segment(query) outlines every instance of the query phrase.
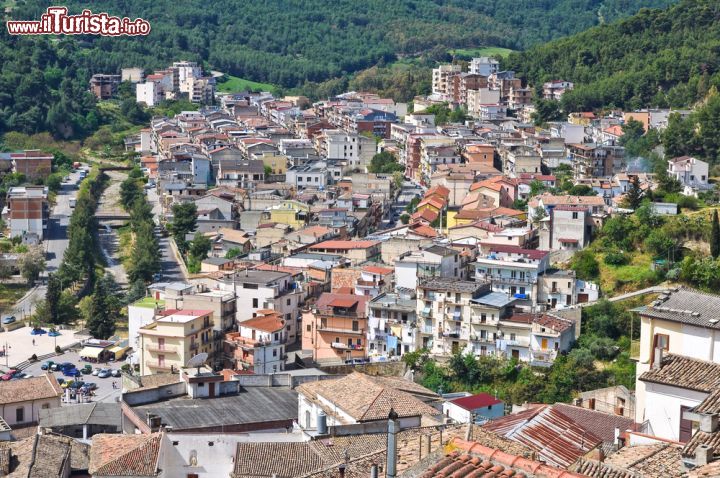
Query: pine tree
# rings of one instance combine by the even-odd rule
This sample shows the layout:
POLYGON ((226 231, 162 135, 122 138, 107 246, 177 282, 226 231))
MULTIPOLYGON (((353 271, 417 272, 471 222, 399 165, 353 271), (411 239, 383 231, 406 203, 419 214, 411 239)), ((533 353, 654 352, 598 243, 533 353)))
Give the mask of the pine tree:
POLYGON ((92 298, 90 316, 87 325, 87 327, 92 337, 105 340, 112 336, 115 330, 115 316, 108 306, 108 291, 104 279, 101 279, 96 282, 92 298))
POLYGON ((638 176, 633 176, 629 189, 625 196, 624 201, 625 206, 631 209, 635 210, 641 205, 643 196, 643 192, 640 186, 638 176))
POLYGON ((712 226, 710 243, 711 253, 712 257, 716 259, 720 256, 720 224, 718 216, 718 212, 716 208, 713 212, 712 226))
POLYGON ((51 274, 48 279, 48 284, 46 294, 46 299, 48 319, 51 323, 56 324, 61 323, 59 315, 60 310, 61 286, 59 278, 55 275, 51 274))

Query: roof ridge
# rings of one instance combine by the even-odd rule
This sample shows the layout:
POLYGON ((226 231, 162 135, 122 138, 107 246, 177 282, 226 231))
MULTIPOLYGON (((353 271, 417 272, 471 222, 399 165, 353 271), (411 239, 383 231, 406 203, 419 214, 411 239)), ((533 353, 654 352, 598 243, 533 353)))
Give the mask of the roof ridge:
POLYGON ((387 391, 386 388, 378 384, 374 384, 380 387, 379 391, 375 397, 369 404, 362 414, 360 418, 362 420, 369 412, 372 408, 375 403, 377 402, 381 395, 387 391))

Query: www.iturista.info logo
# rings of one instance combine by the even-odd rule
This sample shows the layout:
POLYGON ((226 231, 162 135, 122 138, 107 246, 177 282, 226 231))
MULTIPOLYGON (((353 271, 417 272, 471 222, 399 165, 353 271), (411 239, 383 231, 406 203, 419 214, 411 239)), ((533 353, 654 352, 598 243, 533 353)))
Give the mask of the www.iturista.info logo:
POLYGON ((140 18, 132 20, 126 17, 122 18, 103 13, 96 14, 87 9, 76 15, 68 15, 68 8, 60 6, 48 7, 46 13, 42 15, 39 21, 7 21, 7 29, 10 35, 45 35, 49 34, 70 35, 82 34, 108 36, 129 36, 146 35, 150 33, 151 27, 149 22, 140 18))

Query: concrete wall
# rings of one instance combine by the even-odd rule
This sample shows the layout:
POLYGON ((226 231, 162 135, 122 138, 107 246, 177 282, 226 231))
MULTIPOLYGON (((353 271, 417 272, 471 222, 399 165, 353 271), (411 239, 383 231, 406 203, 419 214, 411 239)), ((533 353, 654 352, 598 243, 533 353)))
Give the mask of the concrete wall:
POLYGON ((319 367, 320 369, 329 374, 333 375, 347 375, 353 372, 361 372, 369 375, 382 376, 403 376, 406 370, 406 365, 402 362, 384 362, 382 363, 373 363, 353 365, 328 365, 319 367))
POLYGON ((681 412, 681 406, 695 407, 709 394, 666 385, 651 383, 646 383, 645 396, 646 402, 653 405, 646 408, 644 419, 649 421, 653 434, 661 438, 679 441, 679 435, 681 412))
POLYGON ((170 384, 150 389, 142 390, 130 391, 122 395, 122 399, 130 406, 135 406, 175 397, 186 395, 186 382, 178 382, 176 383, 170 384))

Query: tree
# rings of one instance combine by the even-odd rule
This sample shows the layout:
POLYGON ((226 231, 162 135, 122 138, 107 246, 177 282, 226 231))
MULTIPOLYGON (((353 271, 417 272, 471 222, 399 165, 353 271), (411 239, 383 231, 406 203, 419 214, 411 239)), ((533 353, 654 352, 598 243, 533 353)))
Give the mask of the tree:
POLYGON ((45 255, 40 247, 33 247, 19 259, 19 267, 22 277, 27 280, 28 284, 32 284, 39 277, 40 273, 44 271, 46 267, 45 255))
POLYGON ((712 225, 710 243, 711 253, 712 257, 716 259, 720 256, 720 225, 717 208, 713 210, 712 225))
POLYGON ((547 217, 547 213, 545 209, 541 206, 538 206, 533 209, 532 219, 532 223, 536 225, 543 221, 547 217))
POLYGON ((541 125, 546 123, 549 121, 554 121, 560 119, 562 115, 559 101, 554 100, 536 99, 535 104, 535 111, 530 115, 536 125, 541 125))
POLYGON ((404 167, 398 163, 396 157, 387 151, 383 151, 374 155, 367 170, 372 173, 392 174, 392 173, 396 172, 404 171, 404 167))
POLYGON ((397 190, 401 189, 405 179, 404 176, 403 171, 395 171, 392 175, 392 183, 396 190, 397 190))
POLYGON ((120 186, 120 200, 123 207, 128 212, 136 202, 143 194, 142 189, 137 178, 129 177, 123 181, 120 186))
POLYGON ((629 208, 635 210, 641 205, 643 197, 643 192, 640 186, 639 178, 636 174, 630 182, 630 186, 625 196, 624 201, 624 205, 629 208))
POLYGON ((239 248, 235 247, 233 247, 227 250, 225 257, 227 259, 233 259, 240 255, 242 252, 239 248))
POLYGON ((145 283, 142 278, 137 278, 132 284, 126 296, 126 303, 132 303, 146 296, 146 288, 145 283))
POLYGON ((62 292, 60 280, 55 274, 50 274, 48 280, 46 295, 45 299, 47 304, 48 321, 54 324, 60 323, 59 310, 61 294, 62 292))
POLYGON ((95 338, 105 340, 114 334, 116 322, 120 308, 121 300, 117 293, 119 288, 110 274, 107 274, 96 282, 89 309, 89 315, 87 327, 91 335, 95 338))
POLYGON ((197 233, 194 238, 190 245, 189 249, 189 253, 195 260, 200 261, 204 260, 207 256, 212 247, 210 239, 202 233, 197 233))
POLYGON ((597 278, 599 274, 599 264, 593 252, 585 249, 575 253, 572 260, 571 265, 572 269, 576 271, 577 277, 583 280, 591 280, 597 278))
POLYGON ((173 236, 179 248, 182 253, 186 252, 187 246, 186 235, 194 231, 196 227, 197 215, 197 205, 193 202, 177 203, 172 205, 173 221, 167 226, 173 236))

